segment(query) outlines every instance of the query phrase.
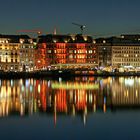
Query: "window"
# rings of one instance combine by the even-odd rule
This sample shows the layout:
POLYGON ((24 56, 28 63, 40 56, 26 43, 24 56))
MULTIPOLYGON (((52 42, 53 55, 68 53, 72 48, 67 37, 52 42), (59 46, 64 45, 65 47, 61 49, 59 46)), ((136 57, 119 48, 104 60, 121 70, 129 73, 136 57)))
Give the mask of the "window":
POLYGON ((18 66, 16 64, 15 67, 16 71, 18 68, 18 66))
POLYGON ((89 50, 89 53, 92 53, 92 50, 89 50))
POLYGON ((73 57, 72 53, 70 56, 69 54, 69 58, 72 59, 73 57))
POLYGON ((69 50, 69 53, 73 53, 73 50, 69 50))
POLYGON ((51 50, 48 50, 48 53, 51 53, 51 50))

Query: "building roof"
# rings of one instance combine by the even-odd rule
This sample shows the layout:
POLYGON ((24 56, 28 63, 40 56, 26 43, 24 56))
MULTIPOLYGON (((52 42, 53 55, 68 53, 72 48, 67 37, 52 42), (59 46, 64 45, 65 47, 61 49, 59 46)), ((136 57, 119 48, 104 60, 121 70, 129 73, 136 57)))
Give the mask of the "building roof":
POLYGON ((23 42, 27 43, 30 41, 27 41, 31 38, 27 35, 6 35, 0 34, 0 38, 3 39, 8 39, 9 43, 19 43, 20 41, 20 39, 24 39, 25 41, 23 42))
POLYGON ((129 46, 134 45, 140 45, 140 39, 134 37, 134 35, 131 39, 131 36, 127 37, 123 37, 125 36, 121 37, 123 36, 119 37, 114 37, 104 38, 100 38, 96 39, 96 43, 98 44, 102 44, 101 43, 105 45, 107 44, 114 45, 129 45, 127 46, 131 45, 129 46))
POLYGON ((129 39, 138 40, 140 39, 140 34, 122 34, 121 37, 125 39, 129 39))
POLYGON ((39 36, 38 42, 41 43, 92 43, 93 42, 92 37, 88 36, 84 36, 79 34, 77 35, 55 35, 49 34, 51 35, 47 35, 39 36))

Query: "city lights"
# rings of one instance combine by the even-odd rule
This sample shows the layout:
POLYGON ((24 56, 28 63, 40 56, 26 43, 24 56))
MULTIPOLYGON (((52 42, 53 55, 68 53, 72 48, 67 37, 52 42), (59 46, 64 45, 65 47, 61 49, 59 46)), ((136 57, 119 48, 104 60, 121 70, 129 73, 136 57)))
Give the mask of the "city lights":
POLYGON ((90 36, 80 34, 74 35, 67 35, 47 34, 49 35, 40 36, 35 40, 26 35, 0 35, 0 65, 1 71, 6 72, 20 72, 33 73, 39 72, 47 75, 61 74, 69 72, 69 74, 84 75, 117 75, 121 74, 126 75, 140 75, 140 55, 138 54, 140 51, 140 44, 139 39, 138 41, 139 36, 133 35, 125 35, 118 37, 100 38, 94 39, 90 36))

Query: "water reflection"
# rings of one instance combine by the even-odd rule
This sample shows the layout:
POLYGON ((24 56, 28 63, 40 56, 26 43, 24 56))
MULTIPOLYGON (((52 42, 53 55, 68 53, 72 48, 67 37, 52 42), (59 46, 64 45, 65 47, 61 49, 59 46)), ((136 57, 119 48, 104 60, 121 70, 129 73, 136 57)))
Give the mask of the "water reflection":
POLYGON ((86 124, 87 116, 91 113, 95 113, 99 111, 104 113, 121 109, 140 108, 140 77, 118 77, 114 78, 110 77, 106 78, 84 77, 78 77, 71 80, 63 80, 61 77, 57 80, 45 80, 29 79, 23 80, 25 79, 13 80, 0 80, 0 117, 4 117, 14 115, 23 116, 30 115, 38 113, 45 114, 51 114, 54 119, 54 124, 58 123, 57 122, 57 118, 61 115, 70 116, 75 116, 75 117, 80 115, 84 124, 86 124))

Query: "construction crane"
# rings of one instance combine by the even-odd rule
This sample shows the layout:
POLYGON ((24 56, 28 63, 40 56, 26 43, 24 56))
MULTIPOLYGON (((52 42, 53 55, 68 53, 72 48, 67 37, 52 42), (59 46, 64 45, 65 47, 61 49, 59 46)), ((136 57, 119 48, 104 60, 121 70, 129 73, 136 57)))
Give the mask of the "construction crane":
POLYGON ((19 33, 20 32, 24 33, 22 32, 27 33, 36 33, 38 36, 42 34, 42 31, 40 30, 20 30, 16 31, 19 33))
POLYGON ((81 34, 83 34, 83 31, 86 26, 85 25, 81 25, 76 23, 71 23, 74 25, 79 26, 81 30, 81 34))

